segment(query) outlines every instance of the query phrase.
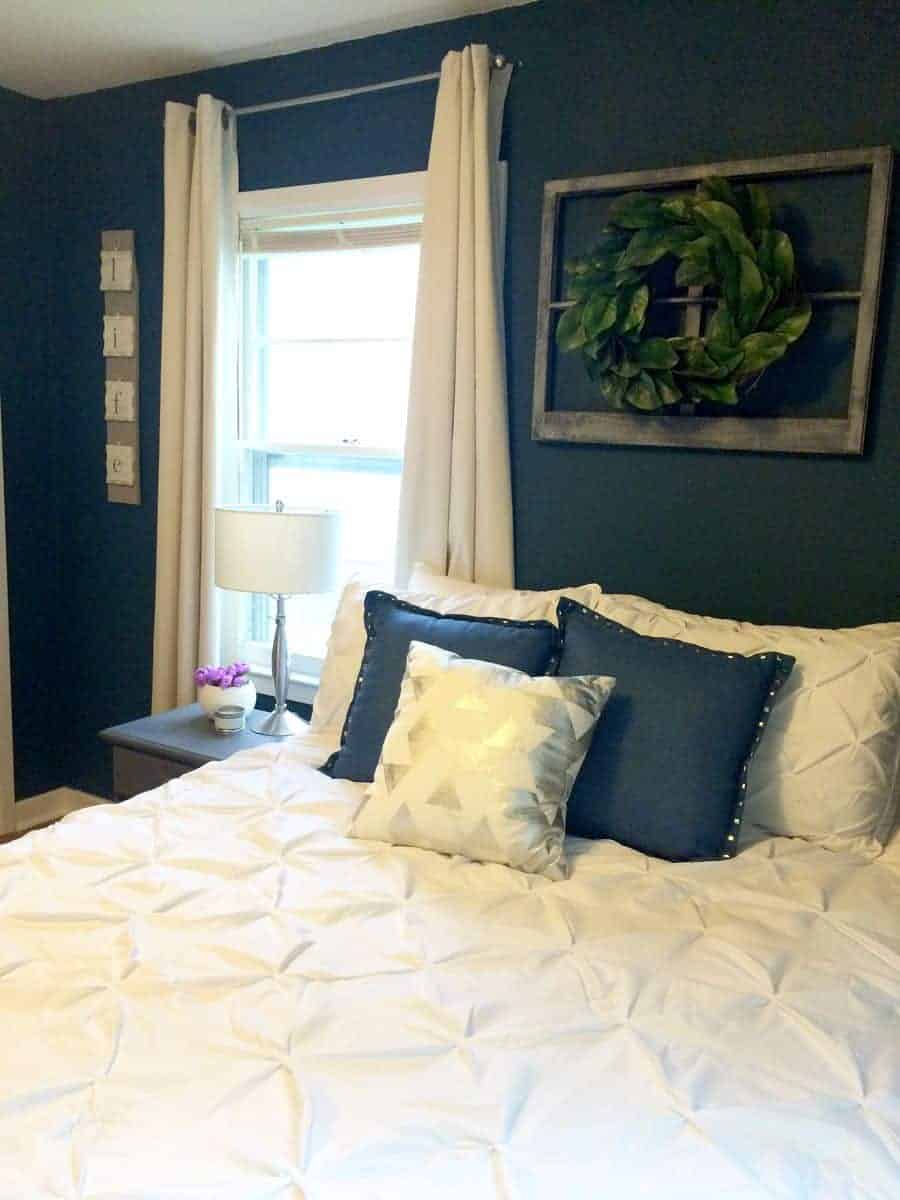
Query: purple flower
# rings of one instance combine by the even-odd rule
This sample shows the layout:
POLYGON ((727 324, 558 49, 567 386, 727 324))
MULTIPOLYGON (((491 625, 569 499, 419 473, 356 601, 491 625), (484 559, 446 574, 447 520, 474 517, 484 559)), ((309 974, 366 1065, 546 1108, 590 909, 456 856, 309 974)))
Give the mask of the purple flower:
POLYGON ((199 667, 193 673, 194 680, 197 686, 214 686, 224 689, 236 687, 242 687, 248 683, 249 679, 250 668, 247 663, 236 662, 225 666, 214 666, 210 665, 199 667))

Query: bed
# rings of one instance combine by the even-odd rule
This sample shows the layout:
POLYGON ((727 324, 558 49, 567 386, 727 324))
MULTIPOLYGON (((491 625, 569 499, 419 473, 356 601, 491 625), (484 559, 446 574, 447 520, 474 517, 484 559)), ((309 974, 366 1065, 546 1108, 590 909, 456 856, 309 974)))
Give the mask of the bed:
POLYGON ((270 1200, 449 1198, 536 1200, 551 1197, 897 1200, 900 1185, 900 837, 873 861, 792 838, 759 837, 731 861, 668 863, 606 841, 570 841, 571 876, 562 882, 420 850, 352 840, 344 835, 364 788, 314 771, 334 746, 312 735, 215 763, 124 804, 88 809, 0 849, 0 1195, 6 1200, 270 1200))

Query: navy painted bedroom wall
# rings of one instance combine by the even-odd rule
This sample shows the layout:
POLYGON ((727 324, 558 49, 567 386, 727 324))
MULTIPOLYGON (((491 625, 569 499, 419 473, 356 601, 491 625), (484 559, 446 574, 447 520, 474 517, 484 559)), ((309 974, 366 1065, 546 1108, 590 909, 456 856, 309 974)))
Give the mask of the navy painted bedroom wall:
POLYGON ((60 575, 60 506, 63 492, 60 474, 58 430, 52 416, 47 373, 47 322, 48 254, 45 197, 47 156, 44 135, 44 105, 0 88, 0 399, 3 427, 16 795, 31 795, 57 786, 61 781, 62 759, 57 698, 64 688, 66 666, 61 657, 61 629, 58 617, 60 575))
MULTIPOLYGON (((900 618, 900 402, 896 210, 889 235, 866 452, 857 460, 534 444, 529 437, 542 182, 547 178, 893 142, 900 145, 897 11, 891 3, 722 0, 634 0, 630 3, 547 0, 533 5, 284 57, 58 101, 46 105, 53 246, 50 324, 51 397, 61 436, 62 588, 57 601, 67 647, 66 674, 79 709, 68 717, 70 784, 106 791, 107 763, 95 739, 97 728, 143 714, 149 708, 153 616, 162 230, 162 118, 165 99, 192 101, 201 90, 242 105, 436 70, 444 51, 482 40, 524 62, 509 88, 504 145, 510 173, 506 292, 518 582, 525 587, 598 579, 608 590, 637 592, 677 606, 759 620, 835 624, 900 618), (104 501, 97 251, 101 228, 135 228, 142 289, 142 507, 129 508, 104 501)), ((421 169, 426 159, 436 87, 426 86, 242 119, 238 128, 242 187, 259 188, 421 169)), ((42 599, 37 584, 19 577, 18 612, 42 599)), ((47 427, 35 420, 25 439, 43 436, 47 427)))

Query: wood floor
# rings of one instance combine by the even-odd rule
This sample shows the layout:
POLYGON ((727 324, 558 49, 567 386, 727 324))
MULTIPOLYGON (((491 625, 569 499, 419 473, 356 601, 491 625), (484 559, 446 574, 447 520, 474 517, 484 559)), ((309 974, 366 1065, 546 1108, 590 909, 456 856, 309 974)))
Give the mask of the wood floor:
POLYGON ((0 834, 0 844, 11 842, 23 836, 27 833, 33 832, 36 829, 47 828, 56 822, 50 821, 34 827, 28 830, 11 832, 6 834, 0 834))

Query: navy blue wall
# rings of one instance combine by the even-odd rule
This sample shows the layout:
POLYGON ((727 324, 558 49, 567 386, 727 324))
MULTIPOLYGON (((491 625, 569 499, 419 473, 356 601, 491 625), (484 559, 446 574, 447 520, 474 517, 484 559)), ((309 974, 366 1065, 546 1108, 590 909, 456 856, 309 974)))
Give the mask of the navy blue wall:
MULTIPOLYGON (((434 70, 446 50, 482 40, 525 62, 508 95, 505 143, 510 170, 507 314, 518 577, 525 587, 598 578, 609 590, 632 590, 684 607, 757 619, 832 624, 899 617, 900 341, 895 325, 898 298, 896 219, 889 239, 866 455, 856 460, 536 445, 529 437, 541 188, 545 178, 897 141, 900 107, 896 87, 897 19, 894 5, 859 2, 645 0, 617 3, 546 0, 539 4, 286 57, 54 102, 47 106, 54 251, 50 396, 61 427, 63 617, 69 681, 82 701, 70 721, 70 783, 102 790, 108 782, 105 760, 94 739, 97 728, 148 710, 152 637, 162 231, 162 116, 165 99, 189 100, 206 90, 238 106, 434 70), (142 288, 143 505, 136 509, 105 503, 96 255, 101 228, 135 227, 142 288)), ((257 188, 419 169, 425 164, 435 91, 432 85, 242 119, 239 130, 242 187, 257 188)), ((21 607, 38 593, 19 579, 21 607)))
POLYGON ((17 795, 30 795, 61 783, 62 755, 56 698, 65 688, 66 661, 63 657, 59 616, 60 566, 60 514, 64 491, 60 472, 58 427, 53 419, 48 389, 47 354, 48 231, 45 216, 47 168, 43 104, 0 89, 0 398, 3 425, 14 730, 17 795))

